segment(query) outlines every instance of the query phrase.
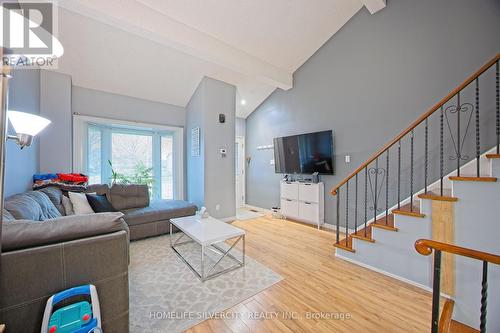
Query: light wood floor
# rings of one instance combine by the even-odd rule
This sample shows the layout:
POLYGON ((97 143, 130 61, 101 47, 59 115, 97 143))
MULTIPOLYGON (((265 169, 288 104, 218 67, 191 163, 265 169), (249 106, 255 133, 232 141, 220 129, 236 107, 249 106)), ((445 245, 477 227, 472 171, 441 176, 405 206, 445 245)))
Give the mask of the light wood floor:
POLYGON ((420 289, 334 257, 333 239, 334 233, 327 231, 318 231, 313 227, 293 222, 263 217, 257 219, 233 222, 233 224, 246 230, 247 250, 248 255, 282 275, 284 279, 280 282, 226 311, 226 318, 206 320, 186 332, 192 333, 199 332, 219 333, 260 332, 396 332, 429 332, 431 316, 431 294, 420 289), (308 312, 330 315, 341 313, 349 315, 349 319, 336 319, 306 318, 308 312), (277 318, 270 319, 258 318, 264 312, 278 313, 277 318), (290 319, 291 312, 296 318, 290 319))

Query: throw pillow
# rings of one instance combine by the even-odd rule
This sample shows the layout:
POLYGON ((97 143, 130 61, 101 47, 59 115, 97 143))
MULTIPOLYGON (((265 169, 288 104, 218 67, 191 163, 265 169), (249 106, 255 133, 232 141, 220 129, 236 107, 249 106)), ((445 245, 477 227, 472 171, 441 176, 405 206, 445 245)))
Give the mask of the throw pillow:
POLYGON ((73 206, 69 198, 64 195, 63 195, 61 199, 63 207, 64 207, 65 214, 66 216, 75 215, 74 211, 73 206))
POLYGON ((73 208, 75 215, 87 214, 91 214, 94 213, 89 203, 85 194, 83 193, 72 192, 68 192, 69 198, 73 207, 73 208))
POLYGON ((106 196, 107 195, 90 194, 86 194, 87 199, 94 212, 98 213, 103 212, 115 212, 117 211, 111 204, 108 200, 106 196))

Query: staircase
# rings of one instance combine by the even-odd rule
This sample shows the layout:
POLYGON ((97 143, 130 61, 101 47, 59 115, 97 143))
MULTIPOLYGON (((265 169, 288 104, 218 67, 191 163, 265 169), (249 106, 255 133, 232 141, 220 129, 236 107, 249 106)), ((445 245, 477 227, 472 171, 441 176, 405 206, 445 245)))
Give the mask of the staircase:
MULTIPOLYGON (((431 257, 421 255, 415 251, 415 242, 420 239, 427 239, 449 244, 454 244, 493 253, 500 253, 498 238, 500 226, 500 176, 500 133, 499 68, 500 54, 498 54, 365 162, 330 191, 336 198, 336 256, 428 290, 433 290, 433 261, 431 257), (341 228, 346 230, 342 235, 341 228)), ((486 326, 486 316, 482 316, 483 300, 478 296, 481 285, 480 269, 463 257, 456 258, 451 254, 444 254, 440 278, 442 295, 454 300, 453 319, 481 331, 500 332, 500 318, 493 316, 486 326)), ((500 293, 500 267, 493 265, 490 270, 492 284, 490 288, 500 293)), ((500 301, 497 296, 488 304, 490 312, 500 313, 500 301)))

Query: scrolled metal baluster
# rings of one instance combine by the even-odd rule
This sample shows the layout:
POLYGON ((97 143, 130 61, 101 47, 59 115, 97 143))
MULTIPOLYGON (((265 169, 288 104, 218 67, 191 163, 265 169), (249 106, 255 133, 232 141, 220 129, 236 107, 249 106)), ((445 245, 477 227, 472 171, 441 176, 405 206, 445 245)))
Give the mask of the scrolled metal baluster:
POLYGON ((443 194, 444 190, 443 186, 444 168, 444 160, 443 156, 444 150, 444 142, 443 144, 444 136, 443 132, 444 126, 444 111, 443 107, 441 107, 440 114, 440 196, 444 196, 443 194))
POLYGON ((355 210, 354 215, 355 213, 354 226, 354 230, 355 234, 357 234, 358 220, 358 173, 356 173, 355 178, 355 210))
POLYGON ((460 113, 461 108, 460 99, 460 92, 458 92, 457 95, 457 145, 457 175, 459 178, 460 174, 460 168, 461 152, 460 148, 461 146, 460 129, 461 111, 460 113))
POLYGON ((339 244, 340 238, 339 240, 340 228, 340 198, 341 188, 338 188, 336 198, 337 199, 336 202, 336 244, 339 244))
POLYGON ((364 237, 367 237, 367 197, 368 193, 367 189, 368 179, 368 170, 366 166, 365 169, 365 181, 364 186, 365 184, 364 191, 364 237))
POLYGON ((414 132, 412 129, 410 137, 410 164, 411 162, 410 169, 410 211, 413 211, 413 195, 414 175, 414 132))
POLYGON ((385 199, 385 224, 388 225, 388 213, 389 207, 388 209, 389 197, 389 184, 388 186, 389 180, 389 148, 386 152, 386 186, 385 190, 386 194, 385 199))
POLYGON ((425 121, 425 153, 424 164, 425 162, 424 171, 424 190, 426 194, 428 191, 428 118, 426 118, 425 121))
POLYGON ((485 333, 486 331, 486 326, 487 304, 487 295, 488 283, 487 279, 488 271, 488 262, 483 260, 482 286, 481 293, 481 298, 480 319, 480 331, 481 333, 485 333))
POLYGON ((349 248, 349 181, 347 181, 346 184, 346 209, 345 207, 346 213, 346 224, 345 226, 346 230, 345 234, 346 236, 345 240, 347 248, 348 246, 349 248))
POLYGON ((399 140, 398 143, 398 174, 397 178, 398 178, 397 194, 397 198, 398 204, 397 203, 398 209, 402 208, 400 207, 401 197, 400 199, 401 193, 401 140, 399 140))
POLYGON ((433 284, 432 307, 432 312, 431 333, 438 333, 439 327, 439 317, 440 287, 441 265, 441 250, 435 250, 434 255, 433 284))
POLYGON ((374 222, 378 221, 377 220, 377 215, 378 191, 378 170, 379 170, 378 166, 379 164, 378 159, 377 157, 375 164, 375 169, 374 190, 372 190, 374 194, 374 206, 373 204, 374 212, 374 222))
POLYGON ((500 68, 499 61, 497 61, 496 64, 496 150, 497 154, 500 154, 500 68))
POLYGON ((476 78, 476 87, 475 92, 476 102, 475 111, 476 118, 475 116, 476 124, 476 171, 477 177, 480 177, 480 125, 479 104, 479 78, 476 78))

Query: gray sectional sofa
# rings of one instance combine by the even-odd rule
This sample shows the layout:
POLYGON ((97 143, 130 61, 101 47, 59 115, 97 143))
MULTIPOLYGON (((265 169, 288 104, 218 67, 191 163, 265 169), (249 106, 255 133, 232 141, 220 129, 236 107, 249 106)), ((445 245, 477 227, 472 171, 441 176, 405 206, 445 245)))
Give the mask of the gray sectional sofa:
POLYGON ((40 191, 32 191, 7 198, 4 205, 2 231, 2 248, 0 272, 0 323, 6 323, 9 332, 39 332, 46 301, 50 295, 71 287, 90 283, 96 285, 99 296, 104 332, 129 332, 128 268, 129 256, 129 239, 138 239, 163 234, 169 230, 170 218, 195 214, 196 207, 184 201, 156 200, 150 201, 147 187, 134 185, 115 185, 110 188, 106 185, 89 186, 88 191, 106 195, 118 212, 66 216, 63 204, 63 193, 56 188, 47 188, 40 191))

